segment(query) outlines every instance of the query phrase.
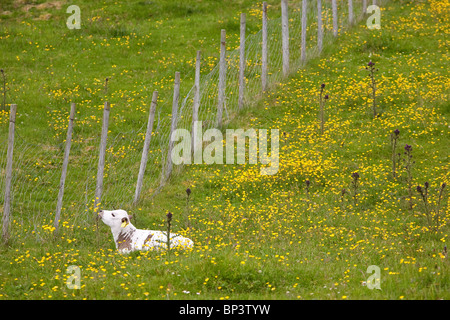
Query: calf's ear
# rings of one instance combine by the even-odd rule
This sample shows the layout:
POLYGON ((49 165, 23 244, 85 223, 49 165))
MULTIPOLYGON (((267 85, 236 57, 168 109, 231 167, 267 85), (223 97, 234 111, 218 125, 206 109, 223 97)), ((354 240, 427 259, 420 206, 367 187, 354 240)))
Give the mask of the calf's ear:
POLYGON ((129 222, 128 218, 124 217, 121 221, 122 221, 121 227, 123 228, 127 226, 129 222))

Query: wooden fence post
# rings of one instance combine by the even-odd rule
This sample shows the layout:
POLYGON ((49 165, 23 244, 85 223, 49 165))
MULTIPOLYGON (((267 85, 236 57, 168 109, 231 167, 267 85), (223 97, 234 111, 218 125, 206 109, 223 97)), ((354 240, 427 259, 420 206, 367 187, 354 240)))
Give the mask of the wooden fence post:
POLYGON ((158 91, 155 90, 153 93, 151 104, 148 121, 146 132, 144 143, 139 171, 137 182, 133 204, 135 204, 138 202, 140 195, 147 163, 148 161, 148 155, 151 138, 151 134, 152 134, 156 108, 158 95, 158 91))
POLYGON ((73 129, 73 124, 76 113, 76 103, 71 104, 70 112, 68 128, 67 132, 65 149, 62 167, 62 171, 60 180, 58 197, 54 223, 54 232, 56 235, 59 231, 60 214, 61 214, 65 183, 66 178, 70 152, 73 129))
POLYGON ((167 156, 166 167, 165 178, 164 183, 169 178, 172 171, 173 166, 172 159, 171 155, 174 144, 171 138, 174 131, 176 130, 178 118, 178 106, 180 91, 180 72, 175 72, 174 91, 173 98, 172 111, 171 128, 169 138, 169 143, 167 156))
POLYGON ((306 56, 307 58, 306 51, 306 41, 307 21, 307 0, 302 0, 302 12, 301 31, 301 61, 304 62, 306 61, 306 56))
POLYGON ((226 57, 226 30, 222 28, 221 33, 220 53, 219 72, 219 79, 218 98, 218 102, 216 122, 216 127, 219 128, 222 126, 222 117, 225 100, 226 75, 227 66, 226 57))
POLYGON ((333 34, 336 38, 338 35, 338 19, 337 4, 337 0, 332 0, 332 6, 333 24, 333 34))
POLYGON ((99 152, 99 158, 97 172, 97 177, 96 188, 95 193, 94 206, 93 210, 96 218, 98 213, 98 207, 101 201, 103 190, 103 182, 104 174, 105 160, 107 140, 109 121, 110 110, 110 106, 109 102, 105 102, 104 106, 103 117, 103 121, 101 137, 99 152))
POLYGON ((263 2, 262 9, 262 71, 261 76, 262 86, 262 90, 263 92, 267 90, 267 69, 268 65, 267 64, 268 61, 267 48, 267 2, 263 2))
POLYGON ((283 72, 283 76, 285 76, 286 77, 289 73, 289 30, 288 7, 288 0, 281 0, 281 12, 282 16, 281 20, 282 24, 282 56, 283 66, 282 68, 283 72))
POLYGON ((195 159, 197 149, 202 146, 197 146, 195 143, 195 138, 197 134, 197 128, 196 123, 198 120, 198 115, 200 104, 200 82, 201 60, 201 52, 202 51, 198 50, 196 59, 195 80, 195 89, 193 105, 192 123, 191 136, 191 149, 195 159))
POLYGON ((363 16, 366 15, 367 11, 366 13, 367 9, 367 0, 363 0, 362 5, 362 14, 363 16))
POLYGON ((352 0, 348 0, 348 20, 349 20, 348 22, 350 26, 353 25, 354 21, 353 12, 353 2, 352 0))
POLYGON ((246 23, 246 15, 245 13, 241 13, 240 28, 240 51, 239 74, 239 91, 238 106, 238 110, 242 110, 244 103, 245 80, 244 75, 246 62, 245 55, 245 45, 246 23))
POLYGON ((323 48, 323 35, 322 16, 322 2, 321 0, 317 0, 318 21, 318 49, 319 53, 321 53, 323 48))
POLYGON ((8 138, 7 161, 6 169, 5 192, 5 196, 3 212, 2 223, 2 239, 5 244, 9 240, 9 225, 11 209, 11 191, 12 171, 13 155, 14 143, 15 125, 17 105, 15 104, 11 104, 10 109, 10 114, 9 133, 8 138))

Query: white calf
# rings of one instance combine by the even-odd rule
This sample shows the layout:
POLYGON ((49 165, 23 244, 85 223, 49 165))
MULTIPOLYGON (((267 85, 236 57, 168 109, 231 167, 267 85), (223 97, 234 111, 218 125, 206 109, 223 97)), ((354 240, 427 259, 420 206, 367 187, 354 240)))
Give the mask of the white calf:
MULTIPOLYGON (((120 210, 108 211, 104 210, 99 212, 99 216, 105 224, 112 228, 111 229, 116 246, 116 247, 121 253, 125 253, 137 250, 162 249, 167 249, 167 237, 166 232, 158 231, 137 229, 130 221, 130 217, 125 210, 120 210)), ((193 248, 193 241, 189 239, 176 234, 170 233, 170 248, 193 248)))

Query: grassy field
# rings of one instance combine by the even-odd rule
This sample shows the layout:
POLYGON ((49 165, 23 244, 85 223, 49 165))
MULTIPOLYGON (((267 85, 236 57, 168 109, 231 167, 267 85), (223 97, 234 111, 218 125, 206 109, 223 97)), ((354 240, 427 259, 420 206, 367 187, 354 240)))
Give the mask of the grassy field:
MULTIPOLYGON (((448 187, 449 179, 449 125, 448 38, 450 4, 448 0, 391 1, 382 9, 381 30, 370 30, 362 23, 342 33, 333 45, 325 47, 323 53, 256 102, 254 107, 243 111, 227 128, 280 129, 280 168, 275 176, 260 176, 260 165, 189 165, 176 174, 156 198, 143 200, 137 207, 126 207, 136 218, 135 225, 140 228, 164 229, 165 215, 169 210, 174 216, 173 230, 192 238, 196 246, 189 252, 137 252, 123 256, 116 252, 109 229, 102 224, 98 232, 92 222, 64 216, 60 235, 54 239, 51 233, 51 214, 36 222, 32 212, 13 212, 12 239, 7 245, 0 246, 0 299, 450 299, 450 263, 444 247, 448 245, 450 222, 448 187), (365 69, 370 60, 375 64, 377 117, 373 117, 369 72, 365 69), (66 286, 69 265, 81 267, 81 288, 74 290, 66 286), (326 93, 324 134, 319 131, 319 93, 322 82, 326 93), (368 268, 373 264, 380 269, 380 290, 368 288, 368 268), (399 132, 394 156, 397 175, 393 178, 391 136, 397 128, 399 132), (419 184, 424 191, 428 182, 426 205, 416 188, 419 184), (185 189, 190 188, 192 192, 188 200, 185 189), (413 161, 408 164, 408 149, 413 161)), ((83 106, 78 113, 83 130, 76 134, 86 137, 98 134, 104 93, 104 78, 112 76, 107 96, 116 106, 115 121, 120 123, 121 129, 141 126, 153 89, 161 89, 163 99, 169 101, 174 70, 189 72, 194 64, 195 51, 201 48, 212 69, 218 59, 218 29, 230 30, 230 49, 238 46, 239 12, 247 12, 252 32, 260 29, 259 4, 249 1, 195 1, 134 1, 126 4, 81 2, 84 27, 76 35, 61 27, 67 17, 65 4, 44 9, 31 8, 26 12, 14 7, 19 1, 10 1, 1 6, 1 66, 8 76, 8 101, 27 106, 27 111, 19 111, 20 134, 30 141, 48 140, 50 144, 60 145, 66 129, 67 101, 77 100, 83 106)), ((0 140, 3 145, 7 135, 7 111, 0 114, 0 140)), ((270 1, 274 16, 279 10, 278 1, 270 1)))

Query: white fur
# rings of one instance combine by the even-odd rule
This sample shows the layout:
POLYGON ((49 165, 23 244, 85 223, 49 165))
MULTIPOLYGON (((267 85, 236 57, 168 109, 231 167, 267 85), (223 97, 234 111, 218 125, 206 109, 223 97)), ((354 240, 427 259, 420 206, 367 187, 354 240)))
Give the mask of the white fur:
MULTIPOLYGON (((105 224, 110 227, 117 248, 121 253, 125 253, 137 250, 167 249, 167 237, 166 232, 150 230, 145 230, 137 229, 130 221, 130 217, 125 210, 118 210, 108 211, 104 210, 99 212, 99 216, 105 224)), ((193 247, 193 241, 180 235, 171 233, 170 236, 170 248, 180 248, 184 249, 193 247)))

